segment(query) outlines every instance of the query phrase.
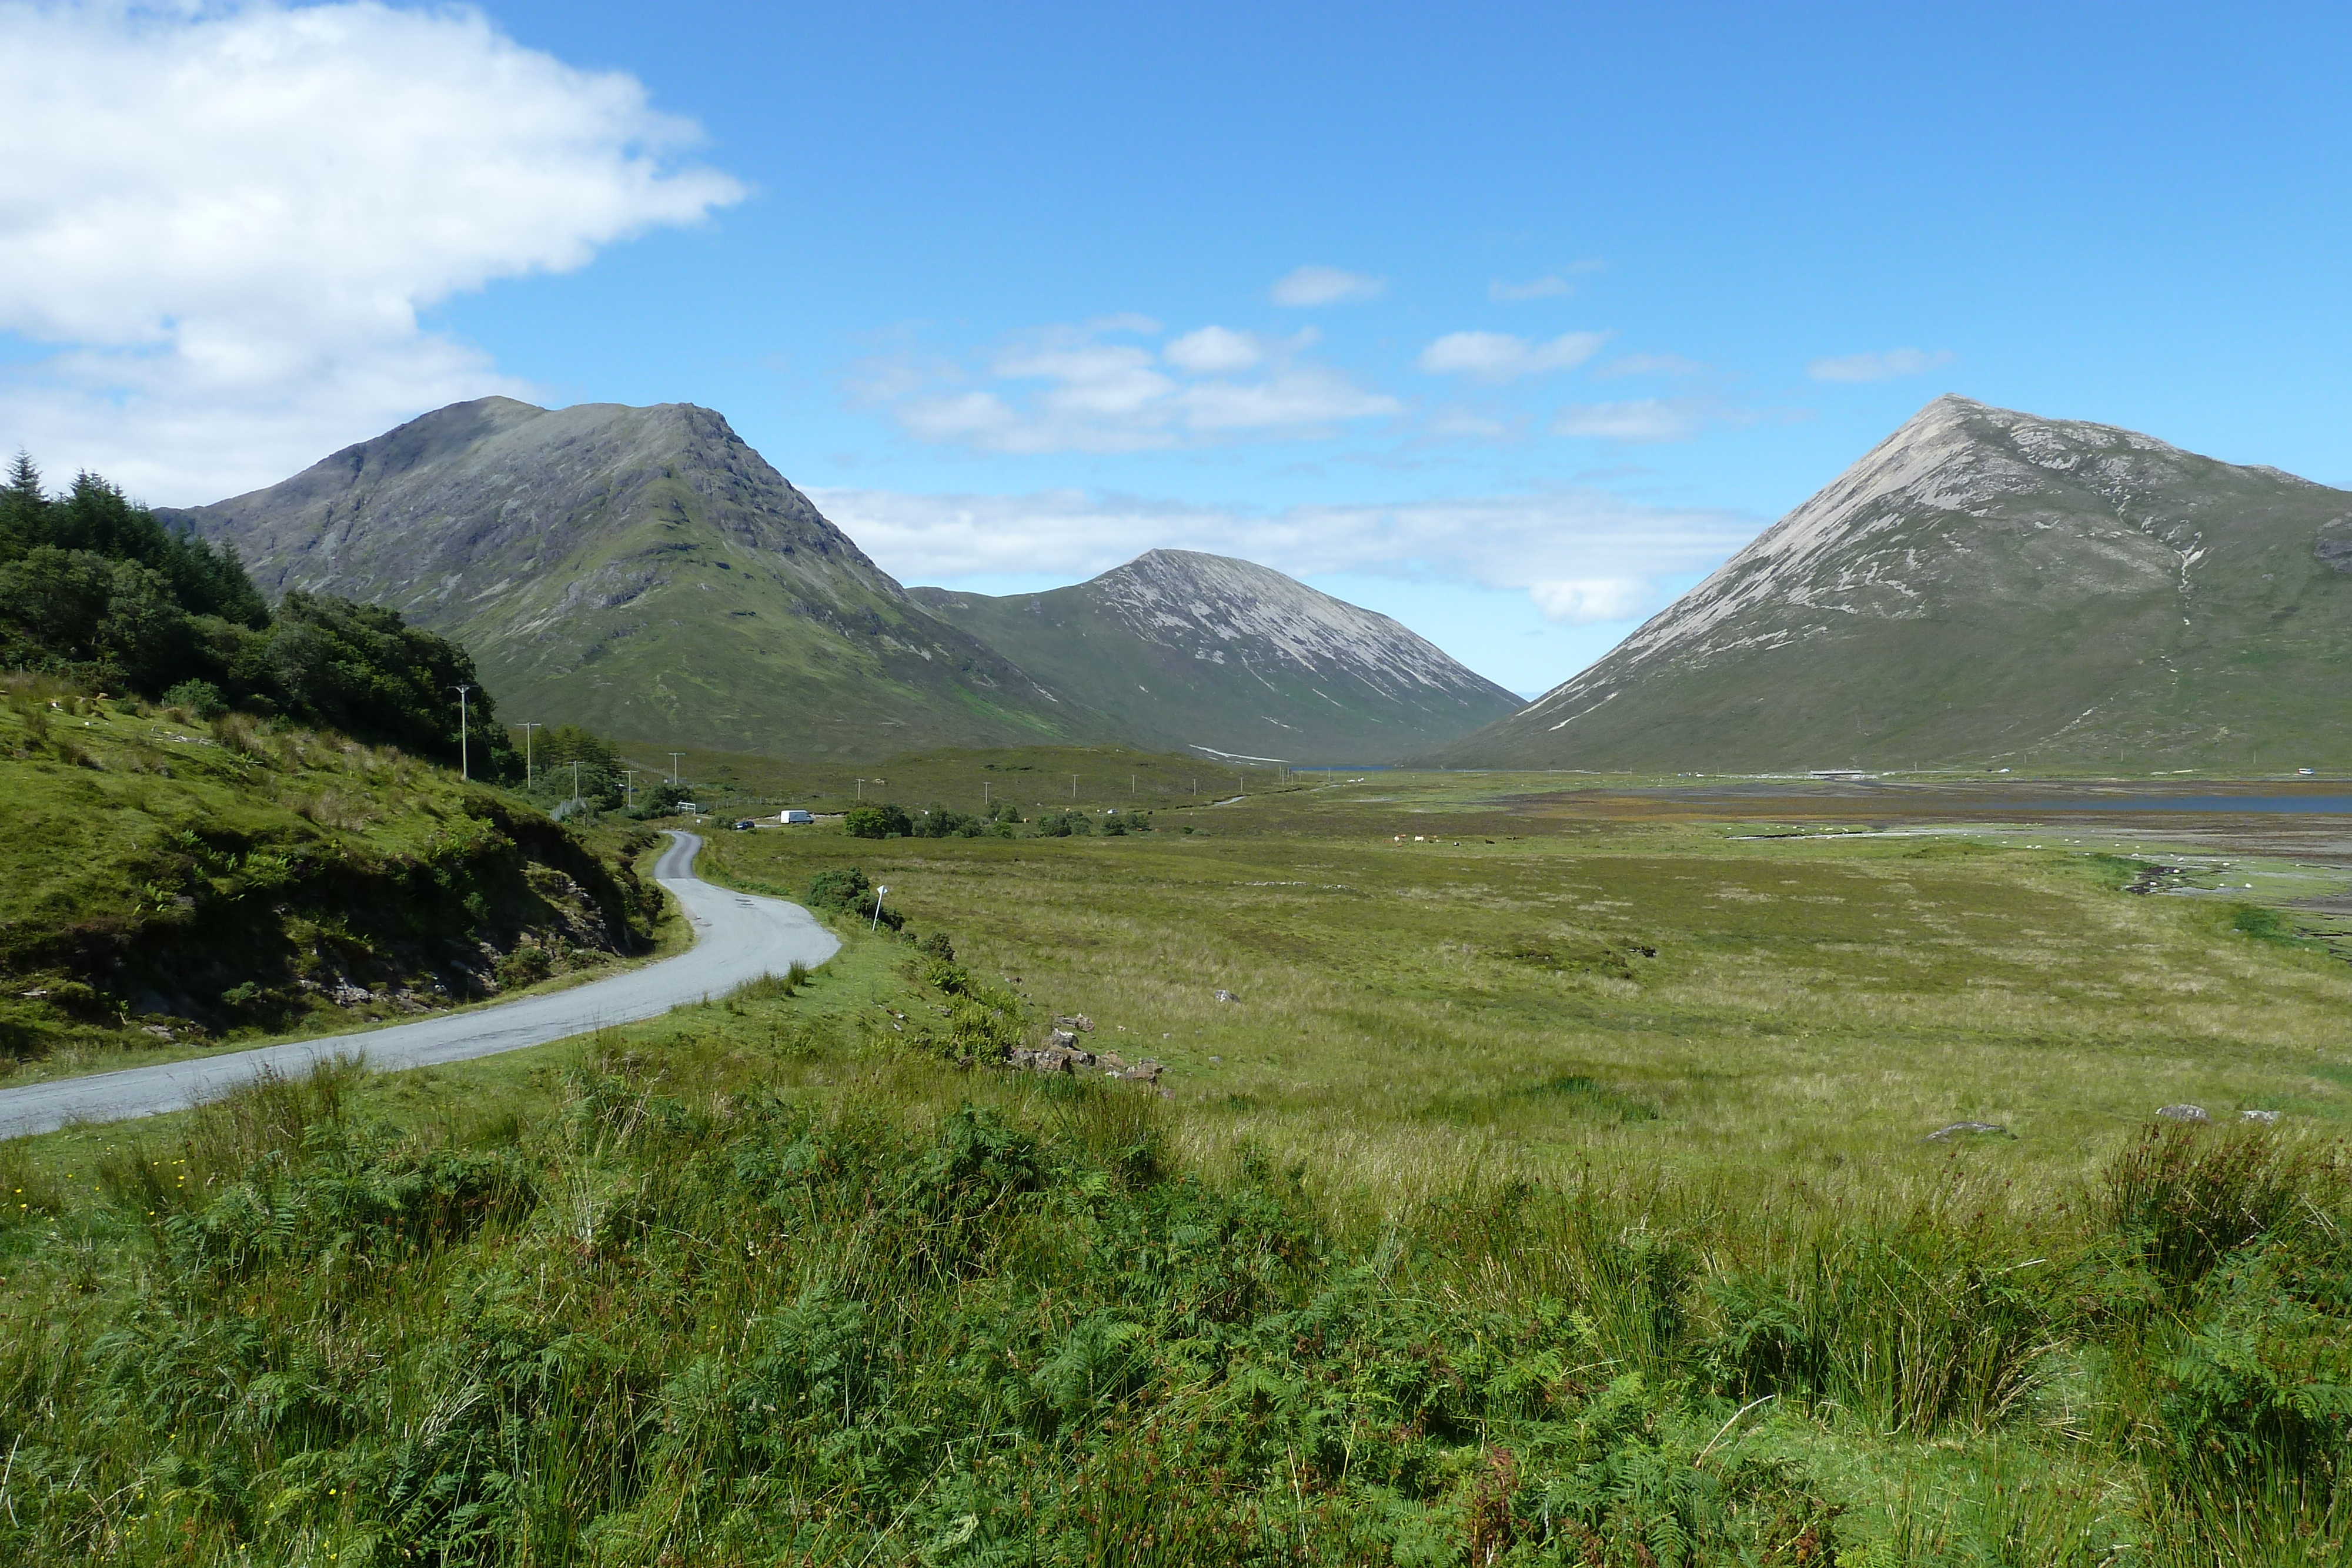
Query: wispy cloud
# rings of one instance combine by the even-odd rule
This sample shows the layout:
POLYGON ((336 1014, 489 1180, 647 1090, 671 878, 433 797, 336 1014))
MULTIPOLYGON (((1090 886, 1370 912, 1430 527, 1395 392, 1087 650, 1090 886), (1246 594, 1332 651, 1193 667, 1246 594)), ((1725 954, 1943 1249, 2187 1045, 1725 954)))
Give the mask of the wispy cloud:
POLYGON ((1319 265, 1306 265, 1294 269, 1272 285, 1268 294, 1274 303, 1286 307, 1309 308, 1370 300, 1380 297, 1386 289, 1386 280, 1319 265))
POLYGON ((1497 382, 1571 369, 1591 358, 1609 338, 1606 332, 1580 331, 1566 333, 1547 341, 1537 341, 1507 334, 1481 331, 1458 331, 1440 337, 1425 347, 1419 357, 1419 367, 1431 373, 1462 375, 1476 381, 1497 382))
POLYGON ((1643 399, 1570 405, 1557 412, 1550 425, 1556 434, 1639 444, 1671 442, 1690 439, 1718 413, 1709 402, 1698 399, 1643 399))
POLYGON ((1590 373, 1596 379, 1636 377, 1664 377, 1683 378, 1708 374, 1712 369, 1708 365, 1678 355, 1660 353, 1638 353, 1626 355, 1595 367, 1590 373))
POLYGON ((0 128, 0 328, 37 346, 0 383, 0 432, 34 450, 54 472, 97 466, 155 502, 201 501, 276 478, 326 451, 438 403, 495 391, 523 391, 475 350, 420 327, 420 308, 491 280, 581 267, 603 246, 656 225, 691 223, 745 193, 732 178, 678 158, 698 137, 691 123, 653 110, 634 78, 579 70, 514 42, 472 8, 395 9, 382 5, 143 6, 108 5, 0 7, 11 60, 10 100, 0 128))
POLYGON ((1047 571, 1079 579, 1116 566, 1151 548, 1185 548, 1242 557, 1300 576, 1338 572, 1388 574, 1526 591, 1547 618, 1574 625, 1629 618, 1662 605, 1661 579, 1711 568, 1756 533, 1757 521, 1718 510, 1651 507, 1592 490, 1361 505, 1303 506, 1272 511, 1239 507, 1209 507, 1066 489, 1020 496, 924 496, 886 490, 812 490, 812 498, 884 567, 908 580, 937 581, 1003 573, 1047 571))
POLYGON ((1812 360, 1806 368, 1813 381, 1853 383, 1877 382, 1922 374, 1953 361, 1956 356, 1948 350, 1930 352, 1913 348, 1902 348, 1882 352, 1870 352, 1812 360))
POLYGON ((1160 327, 1146 317, 1124 316, 1027 333, 982 355, 972 363, 904 352, 877 357, 854 368, 849 383, 861 401, 884 409, 914 438, 1013 455, 1135 452, 1247 434, 1296 435, 1402 413, 1402 403, 1306 356, 1318 339, 1312 330, 1278 338, 1210 325, 1181 335, 1159 347, 1131 340, 1158 336, 1160 327))
POLYGON ((1574 292, 1574 284, 1555 273, 1518 283, 1507 282, 1501 279, 1491 280, 1486 290, 1489 300, 1503 303, 1514 303, 1564 297, 1574 292))

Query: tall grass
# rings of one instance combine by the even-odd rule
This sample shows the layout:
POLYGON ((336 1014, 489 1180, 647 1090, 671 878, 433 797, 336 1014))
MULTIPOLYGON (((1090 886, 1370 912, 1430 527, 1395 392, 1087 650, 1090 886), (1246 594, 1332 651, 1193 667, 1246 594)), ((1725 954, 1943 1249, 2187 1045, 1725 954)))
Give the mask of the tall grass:
POLYGON ((1336 1208, 1312 1196, 1313 1169, 1247 1150, 1214 1171, 1183 1156, 1185 1112, 1132 1085, 940 1076, 901 1045, 835 1041, 855 1086, 813 1098, 742 1045, 761 1013, 796 1004, 778 987, 709 1010, 734 1068, 709 1083, 711 1040, 663 1049, 612 1034, 582 1056, 544 1109, 471 1130, 376 1121, 369 1080, 348 1061, 253 1088, 106 1162, 97 1207, 47 1199, 58 1231, 0 1330, 0 1557, 29 1563, 1664 1563, 2296 1562, 2343 1533, 2342 1291, 2340 1151, 2259 1130, 2155 1128, 2063 1205, 2032 1207, 1961 1177, 1928 1199, 1862 1209, 1696 1180, 1600 1176, 1549 1184, 1484 1173, 1402 1217, 1336 1208), (2107 1412, 2047 1438, 2053 1401, 2107 1412))

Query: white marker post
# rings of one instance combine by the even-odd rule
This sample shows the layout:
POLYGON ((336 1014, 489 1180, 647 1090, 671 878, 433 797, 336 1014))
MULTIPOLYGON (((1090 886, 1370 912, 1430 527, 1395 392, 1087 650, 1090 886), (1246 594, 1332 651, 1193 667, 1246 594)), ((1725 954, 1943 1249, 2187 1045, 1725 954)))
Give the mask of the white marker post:
POLYGON ((870 930, 870 934, 878 932, 878 919, 882 905, 883 895, 888 892, 887 885, 877 885, 877 900, 870 930))

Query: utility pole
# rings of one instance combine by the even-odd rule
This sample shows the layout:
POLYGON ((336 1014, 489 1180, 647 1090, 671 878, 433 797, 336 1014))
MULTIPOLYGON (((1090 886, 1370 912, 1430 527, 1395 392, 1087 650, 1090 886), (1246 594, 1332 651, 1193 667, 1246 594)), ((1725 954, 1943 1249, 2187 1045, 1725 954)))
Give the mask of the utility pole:
POLYGON ((983 807, 984 814, 990 808, 990 786, 988 781, 983 780, 983 807))
POLYGON ((682 752, 673 751, 668 753, 672 759, 672 770, 670 782, 674 785, 679 783, 678 771, 678 760, 682 756, 682 752))
POLYGON ((532 780, 532 732, 535 728, 545 727, 541 722, 527 722, 520 727, 526 729, 526 791, 530 789, 532 780))
POLYGON ((858 778, 856 781, 857 800, 862 803, 862 786, 866 780, 862 778, 858 778))
POLYGON ((571 763, 574 789, 572 799, 573 803, 578 804, 581 799, 579 785, 579 769, 580 764, 578 759, 573 759, 571 763))
POLYGON ((1130 773, 1130 795, 1131 802, 1136 797, 1136 776, 1130 773))
POLYGON ((1072 789, 1071 796, 1074 801, 1077 799, 1078 774, 1072 774, 1072 789))
POLYGON ((633 785, 634 779, 634 768, 625 768, 625 810, 634 809, 633 785))
POLYGON ((467 695, 471 689, 469 685, 461 684, 452 687, 460 697, 461 717, 461 779, 470 781, 468 727, 467 722, 467 695))

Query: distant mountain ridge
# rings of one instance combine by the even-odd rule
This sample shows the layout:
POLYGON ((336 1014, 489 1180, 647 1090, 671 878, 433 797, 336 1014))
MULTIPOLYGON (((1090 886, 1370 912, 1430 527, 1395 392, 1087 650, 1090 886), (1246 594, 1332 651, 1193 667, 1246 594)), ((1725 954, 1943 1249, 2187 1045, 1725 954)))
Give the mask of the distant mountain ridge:
POLYGON ((448 406, 335 454, 281 484, 206 507, 163 514, 236 548, 266 593, 301 587, 383 602, 466 643, 514 722, 539 716, 589 724, 621 738, 649 743, 875 757, 928 745, 986 745, 1084 737, 1102 729, 968 635, 929 616, 713 412, 689 404, 586 404, 553 411, 499 397, 448 406))
POLYGON ((1522 706, 1521 698, 1474 673, 1390 617, 1332 598, 1271 569, 1227 557, 1157 549, 1083 583, 1039 593, 993 597, 919 587, 908 591, 915 601, 1001 652, 1057 693, 1112 719, 1136 744, 1315 764, 1380 763, 1443 742, 1522 706))
POLYGON ((509 721, 582 722, 625 741, 791 755, 876 758, 934 747, 1115 741, 1311 762, 1373 762, 1443 743, 1519 706, 1518 698, 1470 672, 1391 619, 1331 599, 1265 567, 1192 552, 1156 551, 1086 584, 1010 601, 901 588, 712 411, 688 404, 545 408, 491 397, 444 408, 335 454, 280 484, 212 505, 159 515, 237 549, 266 595, 300 588, 383 603, 467 646, 509 721))
POLYGON ((1966 764, 2132 768, 2352 763, 2352 741, 2334 697, 2352 668, 2352 496, 2269 467, 2225 464, 2117 427, 2040 418, 1949 396, 1937 400, 1601 660, 1506 720, 1426 755, 1445 765, 1719 771, 1966 764))

